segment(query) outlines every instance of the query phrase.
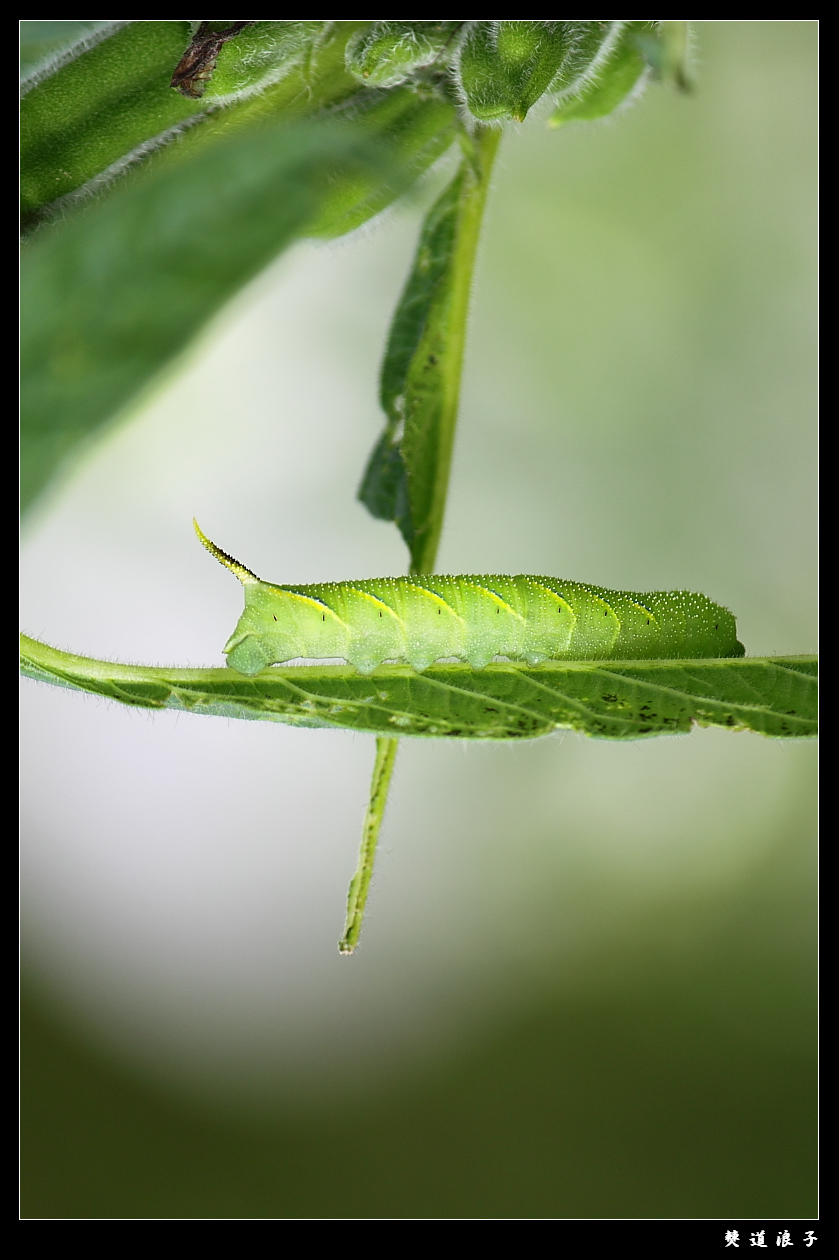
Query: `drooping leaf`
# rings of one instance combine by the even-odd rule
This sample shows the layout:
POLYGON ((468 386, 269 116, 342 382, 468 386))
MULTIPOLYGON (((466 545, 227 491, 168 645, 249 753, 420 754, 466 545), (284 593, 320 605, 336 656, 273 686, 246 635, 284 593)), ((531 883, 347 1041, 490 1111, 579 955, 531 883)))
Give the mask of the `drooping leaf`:
POLYGON ((374 518, 395 522, 409 547, 413 537, 413 527, 408 489, 408 476, 401 450, 398 424, 388 425, 371 452, 357 496, 374 518))
POLYGON ((373 516, 396 521, 410 551, 413 571, 431 571, 441 530, 458 402, 472 270, 489 170, 501 133, 486 128, 477 134, 475 150, 463 159, 460 170, 426 216, 412 268, 393 320, 381 374, 380 401, 388 422, 365 470, 359 496, 373 516))
POLYGON ((624 740, 687 732, 694 724, 752 731, 775 738, 808 738, 817 735, 817 658, 811 656, 628 662, 552 662, 536 667, 497 663, 477 672, 464 665, 436 665, 419 675, 407 666, 383 666, 367 677, 348 666, 272 667, 249 679, 229 669, 173 669, 118 665, 68 654, 21 636, 21 671, 30 678, 99 695, 128 705, 312 727, 343 728, 384 734, 466 739, 517 739, 538 737, 566 727, 597 738, 624 740))

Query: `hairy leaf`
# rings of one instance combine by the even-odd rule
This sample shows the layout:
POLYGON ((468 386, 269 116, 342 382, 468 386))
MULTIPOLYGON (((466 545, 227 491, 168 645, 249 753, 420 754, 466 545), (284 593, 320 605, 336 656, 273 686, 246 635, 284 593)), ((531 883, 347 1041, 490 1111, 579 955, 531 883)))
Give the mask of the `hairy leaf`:
POLYGON ((348 666, 273 667, 250 679, 227 669, 172 669, 120 665, 71 655, 21 636, 21 671, 28 677, 110 698, 129 705, 313 727, 344 728, 381 734, 467 739, 514 739, 538 737, 566 727, 599 738, 623 740, 685 732, 694 724, 752 731, 778 738, 814 737, 817 732, 817 658, 812 656, 629 662, 553 662, 534 667, 496 663, 476 672, 465 665, 436 665, 419 675, 407 666, 382 666, 366 678, 348 666))
POLYGON ((557 128, 570 122, 594 120, 611 114, 642 82, 649 65, 637 42, 638 28, 648 28, 649 23, 629 22, 623 31, 619 42, 596 76, 590 79, 575 94, 563 96, 557 108, 549 120, 549 126, 557 128))
POLYGON ((584 77, 616 35, 620 23, 609 21, 509 21, 476 21, 471 24, 460 51, 458 74, 469 110, 478 120, 489 121, 511 118, 523 121, 529 110, 552 85, 555 91, 569 88, 584 77))
POLYGON ((27 91, 37 82, 55 72, 59 66, 73 59, 85 49, 108 35, 114 27, 125 23, 105 20, 76 21, 56 20, 52 21, 20 21, 19 29, 21 90, 27 91))
POLYGON ((385 87, 402 83, 412 75, 437 63, 444 65, 456 53, 458 33, 465 23, 457 21, 376 21, 365 30, 355 35, 347 45, 346 66, 360 81, 385 87))
POLYGON ((230 43, 226 43, 220 51, 203 95, 205 100, 221 100, 237 98, 263 90, 303 61, 308 69, 313 70, 318 45, 332 23, 324 21, 284 20, 249 21, 230 43))
MULTIPOLYGON (((99 186, 128 164, 145 160, 186 125, 199 130, 203 144, 222 135, 232 105, 238 126, 271 117, 310 114, 357 93, 357 84, 343 68, 344 45, 360 24, 344 22, 336 32, 328 22, 262 21, 247 23, 230 38, 211 47, 212 57, 199 59, 200 41, 190 44, 190 21, 134 21, 117 24, 100 40, 63 64, 58 60, 54 73, 36 76, 22 103, 22 212, 25 226, 32 226, 51 204, 93 182, 99 186), (215 117, 223 104, 224 121, 215 117)), ((177 146, 176 156, 184 156, 194 145, 177 146)), ((226 23, 204 23, 208 28, 225 27, 226 23)))
POLYGON ((137 21, 128 23, 36 85, 23 98, 21 113, 21 209, 25 222, 46 205, 76 189, 150 139, 187 120, 205 108, 197 101, 188 99, 170 88, 172 73, 190 40, 189 21, 137 21))

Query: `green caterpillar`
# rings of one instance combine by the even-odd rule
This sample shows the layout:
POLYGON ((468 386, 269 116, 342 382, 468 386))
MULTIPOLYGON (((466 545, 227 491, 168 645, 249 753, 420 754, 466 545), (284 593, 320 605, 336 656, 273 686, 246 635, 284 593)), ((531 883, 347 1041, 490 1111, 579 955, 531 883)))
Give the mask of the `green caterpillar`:
POLYGON ((686 592, 621 592, 547 577, 482 575, 452 576, 429 575, 298 586, 278 586, 264 582, 207 538, 195 523, 197 535, 210 553, 241 580, 245 590, 245 610, 224 649, 228 665, 244 675, 255 675, 269 665, 299 658, 343 658, 367 675, 385 661, 402 662, 421 672, 443 657, 463 660, 480 669, 498 655, 535 665, 548 660, 562 660, 738 657, 744 655, 732 614, 703 595, 686 592))

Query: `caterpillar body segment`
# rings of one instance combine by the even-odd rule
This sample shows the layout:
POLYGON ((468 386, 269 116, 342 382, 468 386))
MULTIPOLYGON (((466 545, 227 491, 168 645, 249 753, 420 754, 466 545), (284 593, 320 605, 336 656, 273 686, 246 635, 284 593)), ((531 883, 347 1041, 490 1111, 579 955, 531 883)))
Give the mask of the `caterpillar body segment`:
POLYGON ((405 663, 420 672, 442 658, 454 658, 480 669, 497 656, 538 664, 546 660, 659 659, 743 656, 732 614, 703 595, 682 591, 641 593, 616 591, 549 577, 525 575, 428 575, 282 587, 262 581, 198 532, 213 556, 238 576, 245 590, 245 609, 224 650, 231 668, 251 676, 269 665, 296 659, 345 659, 364 674, 386 661, 405 663))

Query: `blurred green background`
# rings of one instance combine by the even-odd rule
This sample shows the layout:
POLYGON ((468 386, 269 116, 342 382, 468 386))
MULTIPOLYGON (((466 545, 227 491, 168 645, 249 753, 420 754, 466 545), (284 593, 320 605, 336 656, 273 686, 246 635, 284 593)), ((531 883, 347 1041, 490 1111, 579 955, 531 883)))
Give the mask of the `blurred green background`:
MULTIPOLYGON (((23 881, 25 1000, 23 1214, 28 1217, 810 1217, 815 1206, 814 747, 713 730, 620 747, 569 736, 510 747, 402 741, 361 950, 341 959, 336 948, 372 762, 372 738, 135 711, 23 682, 23 881)), ((653 87, 633 110, 604 124, 550 132, 538 116, 504 138, 482 246, 441 570, 550 573, 613 587, 698 589, 733 609, 749 654, 806 652, 815 649, 814 309, 816 22, 696 23, 694 95, 653 87)), ((193 539, 190 520, 271 581, 317 581, 402 572, 406 553, 393 527, 370 519, 353 495, 377 431, 376 377, 388 322, 409 264, 422 211, 448 173, 445 164, 410 201, 337 245, 299 245, 245 292, 137 414, 89 453, 39 513, 24 540, 23 629, 71 651, 150 663, 217 664, 242 596, 193 539)))

